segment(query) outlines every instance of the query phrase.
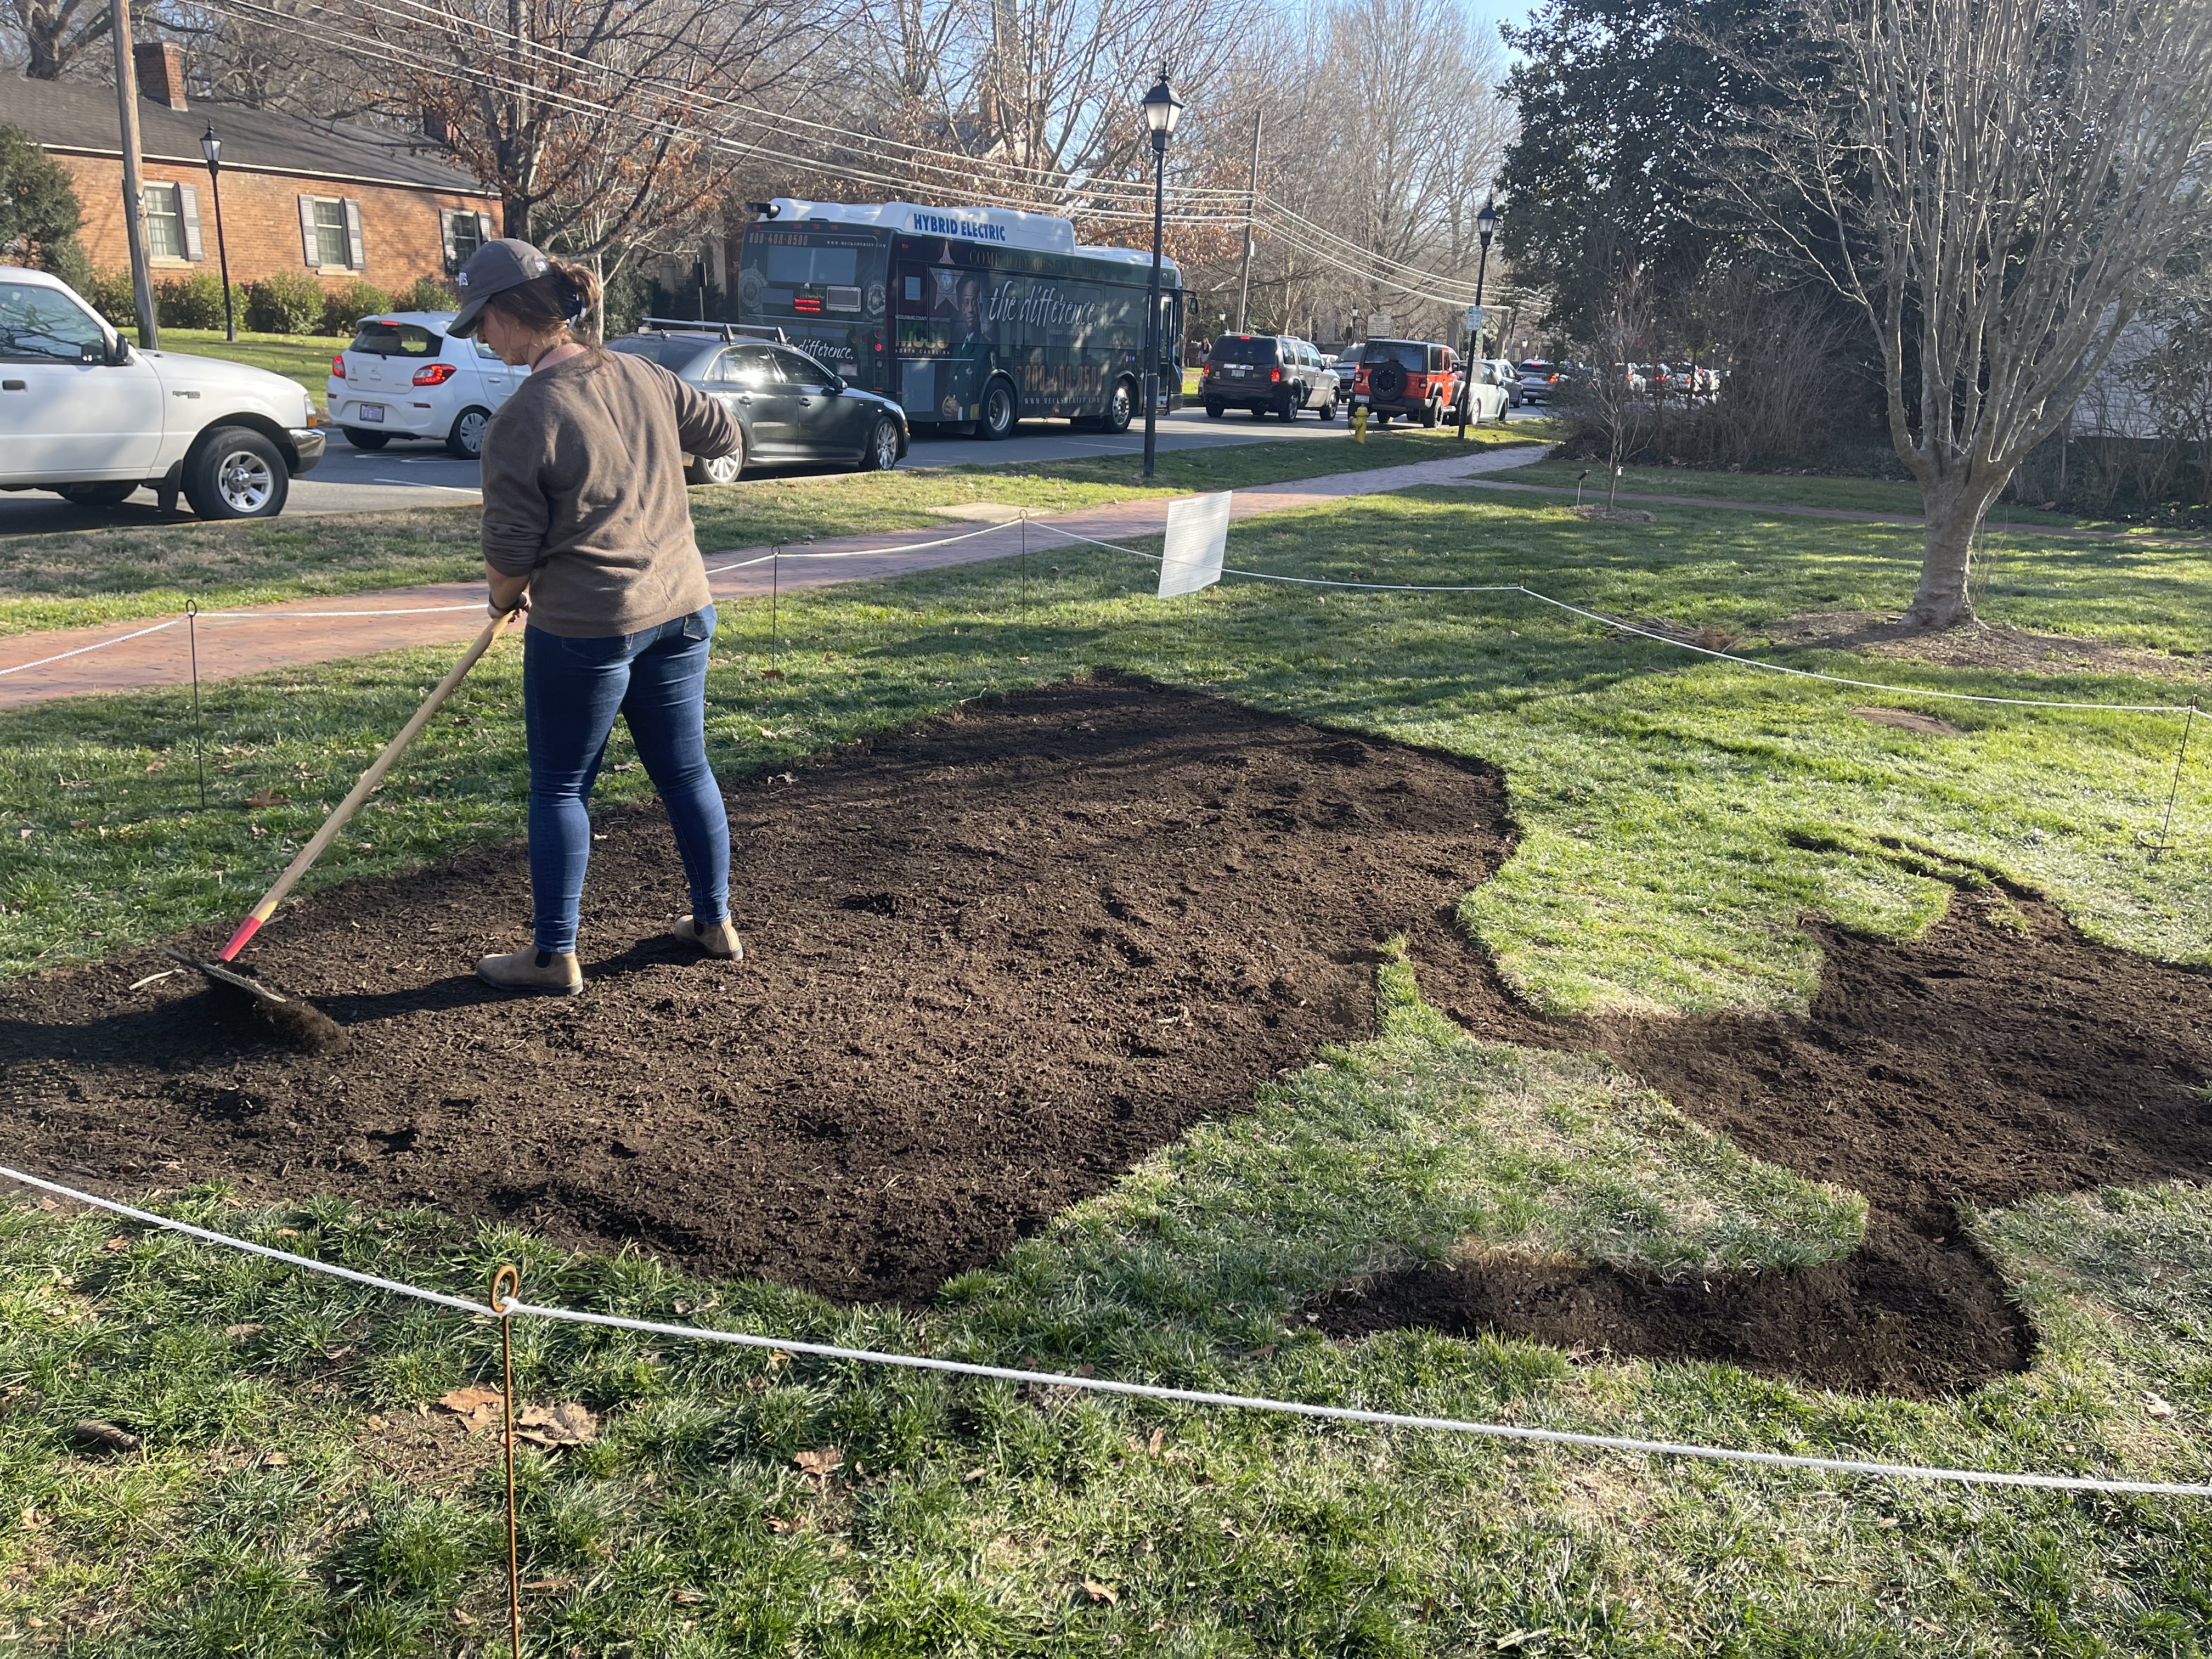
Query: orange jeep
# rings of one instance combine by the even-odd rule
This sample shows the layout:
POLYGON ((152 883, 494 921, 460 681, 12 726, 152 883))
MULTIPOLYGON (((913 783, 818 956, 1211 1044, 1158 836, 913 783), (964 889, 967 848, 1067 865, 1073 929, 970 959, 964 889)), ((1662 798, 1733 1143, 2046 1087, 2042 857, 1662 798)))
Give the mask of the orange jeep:
POLYGON ((1370 339, 1361 348, 1352 390, 1354 407, 1364 404, 1376 424, 1386 424, 1394 413, 1417 418, 1424 427, 1436 427, 1454 406, 1459 392, 1459 368, 1454 350, 1438 343, 1390 339, 1370 339))

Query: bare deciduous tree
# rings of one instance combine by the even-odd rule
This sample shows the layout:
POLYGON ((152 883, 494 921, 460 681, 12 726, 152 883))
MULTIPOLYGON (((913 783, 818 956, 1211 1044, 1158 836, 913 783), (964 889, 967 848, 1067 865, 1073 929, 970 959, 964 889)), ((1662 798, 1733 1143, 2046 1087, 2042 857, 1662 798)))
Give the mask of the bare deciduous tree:
POLYGON ((1892 442, 1922 487, 1926 521, 1922 573, 1909 617, 1921 627, 1948 627, 1972 619, 1967 576, 1973 541, 1987 510, 2027 454, 2067 419, 2082 391, 2105 367, 2150 285, 2203 211, 2212 96, 2212 7, 2203 0, 1809 0, 1826 73, 1804 81, 1756 148, 1765 167, 1745 179, 1754 203, 1779 177, 1816 207, 1834 242, 1813 246, 1800 219, 1773 218, 1867 314, 1880 343, 1892 442))

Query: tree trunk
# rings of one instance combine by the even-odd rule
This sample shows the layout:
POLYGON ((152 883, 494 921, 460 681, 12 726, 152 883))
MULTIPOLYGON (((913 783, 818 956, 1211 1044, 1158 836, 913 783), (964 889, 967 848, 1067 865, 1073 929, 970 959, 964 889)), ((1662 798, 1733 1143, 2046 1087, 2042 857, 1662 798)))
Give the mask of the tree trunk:
POLYGON ((1942 629, 1961 625, 1975 618, 1967 584, 1973 542, 1996 492, 1986 481, 1961 477, 1923 483, 1923 489, 1925 526, 1923 568, 1917 590, 1905 620, 1918 628, 1942 629))

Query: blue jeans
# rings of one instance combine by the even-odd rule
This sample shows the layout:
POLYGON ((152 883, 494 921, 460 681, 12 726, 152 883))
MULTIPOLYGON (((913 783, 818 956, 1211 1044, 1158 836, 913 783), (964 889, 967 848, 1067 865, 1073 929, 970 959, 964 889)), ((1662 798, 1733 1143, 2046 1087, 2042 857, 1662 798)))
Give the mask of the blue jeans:
POLYGON ((592 836, 586 806, 617 712, 626 720, 641 760, 665 805, 684 866, 694 916, 710 922, 727 917, 730 844, 725 805, 707 760, 703 737, 704 686, 716 611, 711 606, 639 633, 590 639, 563 638, 532 627, 525 634, 524 699, 530 773, 528 831, 536 948, 557 953, 574 951, 592 836))

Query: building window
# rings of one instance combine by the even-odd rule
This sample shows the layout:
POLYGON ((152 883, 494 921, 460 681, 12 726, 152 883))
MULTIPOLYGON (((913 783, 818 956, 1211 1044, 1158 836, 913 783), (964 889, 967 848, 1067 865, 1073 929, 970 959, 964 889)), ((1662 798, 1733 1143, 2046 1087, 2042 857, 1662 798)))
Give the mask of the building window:
POLYGON ((471 210, 442 210, 441 215, 448 270, 458 270, 488 239, 485 216, 471 210))
POLYGON ((321 265, 343 267, 349 264, 349 252, 343 201, 319 198, 314 203, 315 228, 318 262, 321 265))
POLYGON ((143 187, 144 215, 149 253, 155 258, 183 259, 187 256, 179 187, 173 184, 149 184, 143 187))

